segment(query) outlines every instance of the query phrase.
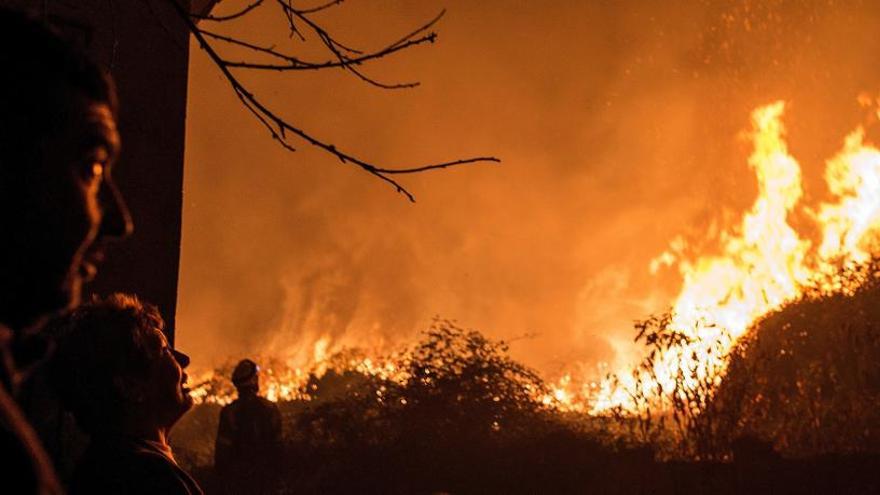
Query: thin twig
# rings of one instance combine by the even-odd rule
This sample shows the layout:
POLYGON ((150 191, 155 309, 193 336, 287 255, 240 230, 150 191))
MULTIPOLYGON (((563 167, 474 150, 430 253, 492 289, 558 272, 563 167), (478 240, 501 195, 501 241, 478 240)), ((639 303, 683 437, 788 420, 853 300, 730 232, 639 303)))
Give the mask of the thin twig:
POLYGON ((286 60, 290 64, 265 64, 246 61, 235 62, 223 59, 228 67, 262 70, 275 70, 279 71, 290 70, 315 70, 336 67, 342 67, 346 65, 359 65, 366 62, 381 58, 410 47, 426 43, 434 43, 437 34, 431 33, 420 38, 408 41, 403 44, 388 47, 380 51, 349 59, 343 62, 339 61, 308 62, 275 50, 274 47, 265 47, 257 45, 235 38, 216 33, 199 28, 205 36, 271 56, 281 60, 286 60))
MULTIPOLYGON (((408 34, 386 48, 388 50, 408 42, 417 35, 429 29, 439 22, 446 12, 444 8, 438 15, 422 26, 408 34)), ((435 37, 437 36, 432 32, 430 36, 435 37)))
POLYGON ((373 79, 365 75, 354 67, 352 63, 342 53, 338 51, 333 42, 326 34, 319 33, 320 37, 325 41, 325 45, 334 53, 339 61, 339 66, 345 70, 347 70, 360 79, 372 85, 385 89, 399 89, 412 88, 418 86, 419 82, 415 82, 392 84, 383 83, 373 79))
MULTIPOLYGON (((340 48, 353 53, 362 54, 362 51, 348 47, 334 39, 328 32, 300 11, 292 8, 289 4, 281 3, 282 7, 289 10, 289 13, 301 20, 313 30, 324 44, 339 61, 339 66, 344 69, 347 70, 360 79, 372 85, 385 89, 399 89, 412 88, 418 86, 419 82, 414 82, 393 84, 383 83, 367 76, 352 66, 351 59, 340 51, 340 48)), ((432 36, 428 36, 432 42, 436 35, 432 36)))
POLYGON ((266 54, 295 64, 312 65, 320 65, 301 61, 295 57, 277 51, 272 47, 264 47, 235 38, 199 28, 200 32, 205 36, 238 46, 244 47, 257 52, 266 54))
POLYGON ((279 128, 278 132, 273 125, 253 106, 248 95, 237 89, 235 91, 236 95, 245 107, 269 130, 273 139, 279 142, 281 146, 292 152, 297 150, 285 140, 283 128, 279 128))
POLYGON ((318 12, 340 4, 344 2, 344 0, 332 0, 319 6, 308 9, 300 9, 299 12, 306 14, 310 14, 318 12))
POLYGON ((431 170, 447 168, 478 161, 485 162, 491 162, 500 163, 500 159, 491 156, 487 157, 481 157, 457 160, 443 163, 397 169, 377 168, 374 171, 385 174, 406 174, 417 173, 431 170))
POLYGON ((292 6, 292 0, 288 0, 286 5, 283 0, 277 0, 280 6, 288 21, 290 29, 290 38, 295 34, 299 37, 301 41, 305 41, 305 37, 299 30, 295 24, 294 19, 292 12, 294 10, 292 6))

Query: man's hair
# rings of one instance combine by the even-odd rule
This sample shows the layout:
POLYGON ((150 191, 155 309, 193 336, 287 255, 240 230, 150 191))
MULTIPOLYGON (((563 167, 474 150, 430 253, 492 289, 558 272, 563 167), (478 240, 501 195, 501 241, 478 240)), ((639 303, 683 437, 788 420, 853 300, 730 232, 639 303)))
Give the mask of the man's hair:
POLYGON ((6 8, 0 7, 0 114, 0 167, 5 159, 16 159, 15 152, 19 148, 28 146, 56 130, 68 109, 65 101, 71 97, 67 92, 71 90, 77 91, 91 100, 108 104, 115 115, 117 105, 115 89, 110 78, 80 49, 64 38, 54 29, 34 16, 6 8))
POLYGON ((249 359, 242 359, 236 366, 233 371, 231 378, 233 384, 239 392, 245 392, 247 391, 258 392, 258 386, 259 366, 253 361, 249 359))
POLYGON ((146 378, 151 364, 158 357, 157 350, 152 346, 154 331, 164 329, 164 322, 156 306, 142 302, 134 295, 117 293, 104 298, 96 297, 88 303, 81 306, 59 322, 61 336, 51 367, 52 380, 65 407, 73 413, 79 425, 89 434, 114 431, 131 405, 120 386, 128 379, 142 380, 146 378))

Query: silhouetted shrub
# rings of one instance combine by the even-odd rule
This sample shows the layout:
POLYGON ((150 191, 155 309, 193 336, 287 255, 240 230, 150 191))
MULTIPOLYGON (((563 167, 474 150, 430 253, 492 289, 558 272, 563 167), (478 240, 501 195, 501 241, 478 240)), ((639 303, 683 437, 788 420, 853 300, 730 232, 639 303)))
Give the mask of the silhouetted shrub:
POLYGON ((600 449, 595 441, 562 423, 540 399, 548 390, 536 373, 511 359, 503 342, 491 341, 475 331, 467 331, 448 321, 437 321, 420 342, 401 358, 398 379, 385 379, 348 370, 332 370, 310 381, 309 388, 313 398, 293 419, 291 448, 303 452, 318 453, 324 461, 320 469, 326 473, 324 479, 335 487, 395 487, 403 492, 448 489, 464 490, 470 486, 485 486, 488 474, 484 467, 489 464, 516 462, 517 456, 551 434, 564 435, 598 455, 600 449), (386 476, 375 478, 383 469, 364 467, 374 462, 394 467, 393 482, 386 476), (346 390, 329 400, 323 396, 322 390, 346 390))
POLYGON ((880 266, 875 262, 838 272, 853 289, 830 295, 816 291, 762 320, 739 344, 732 354, 728 372, 718 391, 718 407, 731 417, 728 435, 754 437, 773 444, 778 451, 791 456, 804 456, 833 453, 880 452, 880 303, 880 266))
MULTIPOLYGON (((677 353, 683 357, 692 341, 683 333, 671 328, 672 313, 658 314, 636 324, 636 341, 645 344, 646 356, 634 370, 630 395, 635 411, 613 410, 622 434, 631 443, 654 446, 664 459, 730 460, 734 443, 763 444, 789 456, 880 452, 880 304, 880 263, 874 259, 867 263, 842 265, 815 280, 802 297, 757 321, 729 351, 730 336, 721 330, 719 342, 707 351, 724 358, 702 370, 691 361, 675 370, 672 382, 664 388, 657 379, 655 363, 662 354, 677 353)), ((712 326, 711 322, 700 321, 700 325, 712 326)))
MULTIPOLYGON (((719 379, 724 369, 724 359, 710 361, 688 359, 695 352, 691 346, 694 342, 690 335, 672 327, 673 313, 666 312, 635 323, 636 335, 635 341, 643 343, 646 349, 646 356, 632 371, 630 385, 623 388, 628 394, 630 401, 628 409, 618 406, 611 410, 612 417, 616 420, 623 443, 653 447, 662 459, 713 460, 727 459, 727 439, 723 432, 726 424, 715 400, 719 379)), ((723 329, 714 327, 713 323, 700 320, 696 324, 717 329, 719 337, 715 342, 702 346, 702 350, 711 355, 723 358, 732 337, 723 329)))
MULTIPOLYGON (((545 405, 546 386, 537 374, 509 358, 506 345, 445 321, 437 321, 417 345, 394 356, 392 373, 369 372, 357 364, 364 359, 355 349, 331 357, 324 372, 310 375, 298 394, 304 399, 279 403, 285 420, 285 446, 278 473, 280 493, 380 493, 384 494, 471 493, 717 493, 870 493, 880 488, 876 473, 877 456, 835 456, 792 461, 778 457, 767 438, 783 435, 794 419, 782 406, 765 408, 756 394, 789 389, 765 384, 788 383, 793 375, 770 376, 779 369, 767 359, 757 359, 755 342, 767 340, 767 349, 779 349, 773 322, 798 308, 806 308, 803 322, 814 324, 830 300, 846 306, 833 309, 858 313, 853 305, 861 296, 865 305, 878 295, 873 287, 844 299, 805 299, 758 324, 752 339, 739 346, 730 369, 732 380, 721 387, 695 386, 670 405, 679 412, 612 418, 567 413, 545 405), (682 458, 688 462, 656 462, 656 448, 664 458, 682 458), (731 463, 715 461, 731 459, 731 451, 743 458, 731 463), (609 431, 616 435, 616 442, 608 440, 609 431)), ((172 438, 178 458, 211 490, 212 472, 210 461, 219 406, 205 403, 182 420, 172 438)), ((654 348, 684 344, 683 336, 668 330, 668 314, 639 323, 640 338, 654 348)), ((860 341, 862 349, 846 351, 837 361, 842 367, 849 359, 868 375, 854 386, 873 382, 874 364, 866 362, 874 351, 860 341)), ((876 401, 876 395, 865 395, 863 405, 876 401)), ((877 321, 871 314, 865 312, 865 321, 877 321)))
MULTIPOLYGON (((331 357, 322 373, 310 375, 297 395, 305 399, 279 403, 285 420, 285 454, 279 474, 285 491, 296 493, 488 493, 580 492, 583 487, 609 481, 610 466, 639 466, 640 472, 649 472, 652 454, 629 455, 627 463, 615 463, 612 451, 597 440, 598 427, 587 416, 562 413, 546 404, 549 391, 537 373, 509 358, 507 344, 488 339, 476 331, 462 329, 452 322, 438 319, 417 344, 395 355, 392 373, 372 373, 360 365, 364 357, 352 349, 331 357)), ((204 447, 192 447, 198 436, 209 435, 212 448, 216 423, 204 419, 216 413, 217 406, 202 407, 180 422, 184 434, 172 437, 184 461, 205 462, 204 447)), ((209 468, 189 465, 209 478, 209 468)), ((221 391, 226 386, 220 383, 211 386, 221 391)), ((628 471, 620 474, 632 477, 638 473, 628 471)))

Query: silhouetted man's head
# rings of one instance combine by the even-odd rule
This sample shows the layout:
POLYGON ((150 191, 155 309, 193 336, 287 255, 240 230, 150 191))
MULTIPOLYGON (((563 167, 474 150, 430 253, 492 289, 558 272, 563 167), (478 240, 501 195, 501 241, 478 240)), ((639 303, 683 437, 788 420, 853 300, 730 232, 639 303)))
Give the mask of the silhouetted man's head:
POLYGON ((81 427, 91 435, 122 434, 154 428, 169 429, 193 404, 186 382, 187 376, 183 370, 189 363, 188 357, 170 347, 163 333, 164 322, 156 306, 141 302, 133 295, 115 294, 103 299, 96 299, 79 307, 66 318, 66 333, 59 340, 57 352, 52 364, 52 376, 63 402, 73 413, 81 427))
POLYGON ((259 391, 259 366, 253 361, 249 359, 244 359, 235 366, 231 379, 233 383, 240 395, 255 394, 259 391))
POLYGON ((111 80, 90 60, 41 23, 22 14, 0 8, 0 194, 0 230, 5 234, 0 249, 0 322, 16 328, 30 325, 46 314, 78 304, 82 282, 94 277, 102 239, 127 235, 132 229, 129 213, 111 178, 111 167, 118 154, 120 145, 116 125, 116 96, 111 80))

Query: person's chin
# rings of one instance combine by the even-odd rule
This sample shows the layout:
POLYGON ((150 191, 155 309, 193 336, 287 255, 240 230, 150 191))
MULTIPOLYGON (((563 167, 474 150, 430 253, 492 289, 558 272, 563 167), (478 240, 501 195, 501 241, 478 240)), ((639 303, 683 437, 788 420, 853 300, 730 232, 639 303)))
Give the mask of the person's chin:
POLYGON ((181 401, 180 399, 181 408, 184 412, 188 411, 192 408, 194 404, 194 400, 190 393, 189 389, 185 387, 181 387, 180 393, 181 395, 181 401))

